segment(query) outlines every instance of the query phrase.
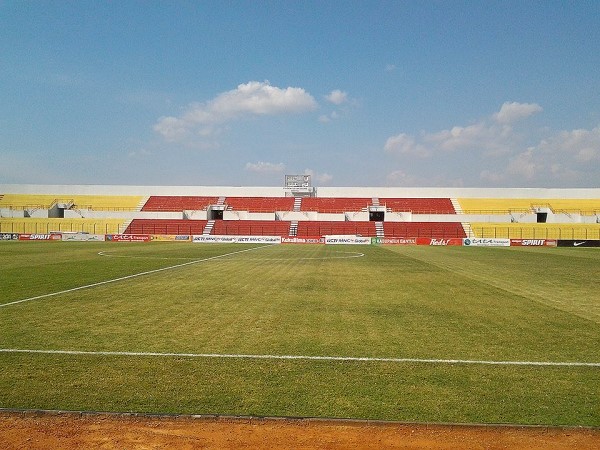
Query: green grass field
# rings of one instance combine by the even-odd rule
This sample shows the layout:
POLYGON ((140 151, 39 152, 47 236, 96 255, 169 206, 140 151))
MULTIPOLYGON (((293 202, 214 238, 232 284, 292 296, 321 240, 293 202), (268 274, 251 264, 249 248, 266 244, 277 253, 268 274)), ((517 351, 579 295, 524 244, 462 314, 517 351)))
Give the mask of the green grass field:
POLYGON ((600 257, 598 249, 284 245, 277 246, 211 245, 172 243, 112 243, 0 242, 0 308, 0 407, 162 413, 354 418, 428 422, 537 424, 600 426, 600 257), (590 363, 597 365, 558 365, 451 363, 444 361, 590 363), (332 357, 349 357, 363 360, 248 358, 233 355, 332 357), (50 296, 37 297, 145 272, 151 273, 50 296), (13 350, 76 351, 89 353, 26 353, 13 350))

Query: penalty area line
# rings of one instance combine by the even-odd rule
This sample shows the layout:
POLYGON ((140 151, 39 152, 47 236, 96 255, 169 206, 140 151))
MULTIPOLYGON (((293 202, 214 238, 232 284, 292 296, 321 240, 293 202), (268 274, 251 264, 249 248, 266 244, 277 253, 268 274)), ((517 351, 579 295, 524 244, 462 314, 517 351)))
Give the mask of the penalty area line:
POLYGON ((21 349, 0 348, 0 353, 42 354, 55 355, 105 356, 144 357, 169 357, 192 358, 237 359, 272 360, 295 360, 318 361, 347 362, 368 362, 401 363, 440 364, 475 365, 514 366, 572 367, 600 367, 600 362, 561 362, 539 361, 503 361, 481 360, 447 359, 392 358, 376 357, 358 357, 324 356, 280 355, 225 354, 181 353, 106 351, 51 350, 21 349))
POLYGON ((112 279, 94 283, 69 289, 19 300, 2 304, 0 304, 0 308, 46 298, 74 292, 95 287, 126 280, 132 279, 138 277, 152 274, 170 270, 190 265, 196 264, 250 251, 268 247, 269 245, 254 247, 211 257, 191 261, 166 267, 160 268, 112 279))

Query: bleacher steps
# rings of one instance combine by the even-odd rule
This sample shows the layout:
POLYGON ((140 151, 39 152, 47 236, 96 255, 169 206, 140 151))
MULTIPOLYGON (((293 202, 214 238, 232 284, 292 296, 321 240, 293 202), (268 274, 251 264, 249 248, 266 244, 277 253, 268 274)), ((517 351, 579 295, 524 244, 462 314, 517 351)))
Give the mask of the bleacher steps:
POLYGON ((301 210, 302 197, 296 197, 295 196, 294 201, 293 211, 298 212, 302 211, 301 210))
POLYGON ((150 196, 146 196, 141 199, 136 208, 137 213, 138 212, 143 210, 142 209, 146 203, 147 203, 150 198, 150 196))
POLYGON ((289 236, 297 236, 298 226, 298 221, 296 220, 290 222, 289 236))
POLYGON ((121 233, 125 233, 126 231, 129 227, 133 220, 134 219, 127 219, 129 220, 125 220, 121 226, 123 228, 118 231, 121 233))
POLYGON ((209 220, 204 228, 202 235, 210 235, 214 226, 215 222, 215 220, 209 220))
POLYGON ((383 222, 375 222, 376 236, 379 237, 384 237, 384 229, 383 222))
POLYGON ((450 198, 453 207, 457 214, 462 214, 463 212, 463 211, 457 199, 455 198, 450 198))
POLYGON ((222 196, 218 198, 217 205, 224 205, 226 197, 222 196))
POLYGON ((461 222, 461 224, 467 237, 473 237, 473 232, 470 223, 466 222, 461 222))
POLYGON ((379 199, 378 197, 372 197, 372 206, 380 206, 379 199))

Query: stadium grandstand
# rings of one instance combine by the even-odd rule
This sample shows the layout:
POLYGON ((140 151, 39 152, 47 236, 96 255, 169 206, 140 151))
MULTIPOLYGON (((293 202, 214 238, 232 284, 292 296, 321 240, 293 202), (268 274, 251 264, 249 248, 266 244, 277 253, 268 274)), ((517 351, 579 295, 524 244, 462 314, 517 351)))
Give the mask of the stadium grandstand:
POLYGON ((327 187, 294 190, 283 187, 175 187, 31 185, 0 185, 0 233, 34 233, 75 232, 109 234, 133 234, 299 236, 351 235, 355 236, 407 238, 421 237, 442 238, 580 239, 600 239, 600 189, 507 189, 359 187, 355 188, 327 187))

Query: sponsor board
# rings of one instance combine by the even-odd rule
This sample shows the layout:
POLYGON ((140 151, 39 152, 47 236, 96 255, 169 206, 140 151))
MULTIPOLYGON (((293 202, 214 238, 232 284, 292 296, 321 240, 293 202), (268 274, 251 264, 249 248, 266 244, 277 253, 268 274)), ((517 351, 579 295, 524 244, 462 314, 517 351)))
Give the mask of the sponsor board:
POLYGON ((19 236, 19 240, 25 241, 38 240, 61 240, 61 234, 56 234, 52 233, 54 234, 20 234, 19 236))
POLYGON ((0 233, 0 240, 19 240, 19 234, 15 233, 0 233))
POLYGON ((80 233, 64 233, 62 236, 62 241, 105 241, 105 235, 96 234, 80 233))
POLYGON ((325 240, 325 244, 332 245, 348 244, 353 245, 371 245, 371 238, 369 237, 354 236, 344 235, 333 235, 331 236, 324 236, 325 240))
POLYGON ((581 239, 579 240, 558 240, 556 244, 560 247, 600 247, 600 240, 589 240, 581 239))
POLYGON ((480 247, 499 247, 510 246, 510 239, 496 238, 463 238, 463 246, 480 247))
POLYGON ((187 242, 191 241, 191 236, 189 235, 151 235, 151 241, 172 242, 187 242))
POLYGON ((237 236, 221 235, 223 236, 215 235, 194 235, 191 240, 195 243, 248 243, 271 244, 280 244, 283 239, 279 236, 237 236))
POLYGON ((150 235, 133 235, 117 234, 112 235, 106 235, 106 241, 123 242, 148 242, 151 240, 150 235))
POLYGON ((325 243, 325 239, 322 237, 302 237, 290 236, 288 237, 282 237, 281 243, 286 244, 321 244, 325 243))
POLYGON ((392 238, 376 237, 371 239, 371 243, 374 245, 417 245, 417 238, 392 238))
POLYGON ((556 240, 542 239, 510 239, 510 246, 550 246, 554 247, 558 245, 556 240))
POLYGON ((417 245, 441 246, 463 246, 463 238, 416 238, 417 245))

